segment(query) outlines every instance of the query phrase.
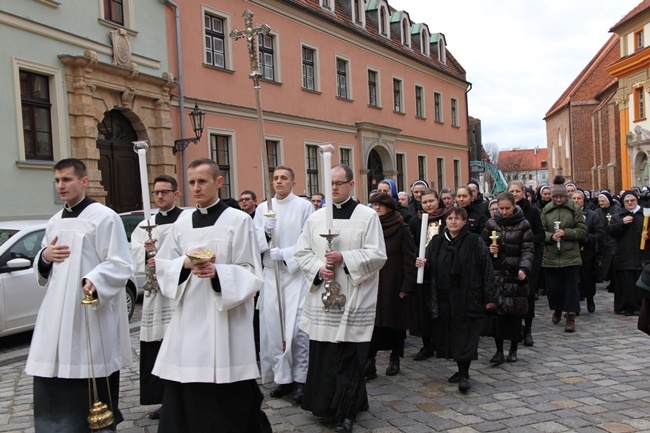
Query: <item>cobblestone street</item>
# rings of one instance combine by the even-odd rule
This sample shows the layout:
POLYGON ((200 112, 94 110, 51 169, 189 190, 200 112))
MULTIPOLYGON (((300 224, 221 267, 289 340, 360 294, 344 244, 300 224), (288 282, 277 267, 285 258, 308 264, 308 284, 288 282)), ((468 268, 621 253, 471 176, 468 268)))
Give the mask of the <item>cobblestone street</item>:
MULTIPOLYGON (((456 385, 447 383, 447 379, 456 369, 452 361, 434 359, 416 362, 411 359, 419 348, 420 339, 409 336, 400 374, 388 378, 383 373, 388 363, 388 352, 381 352, 378 361, 379 377, 368 383, 370 410, 359 415, 353 431, 378 433, 443 431, 461 433, 503 431, 514 432, 650 432, 650 383, 647 372, 650 367, 650 338, 636 329, 637 317, 626 317, 612 313, 613 296, 600 288, 596 297, 597 312, 590 314, 585 309, 576 321, 577 333, 565 333, 563 323, 552 325, 545 299, 537 301, 537 318, 533 324, 534 347, 519 347, 519 362, 492 367, 488 362, 494 351, 493 340, 481 339, 478 361, 474 361, 470 370, 472 390, 464 395, 459 392, 456 385)), ((32 379, 23 373, 25 348, 20 359, 6 360, 0 368, 0 432, 33 433, 31 408, 32 394, 32 379)), ((132 325, 134 367, 122 372, 120 407, 126 419, 117 431, 132 433, 155 433, 158 423, 145 417, 154 408, 139 405, 137 316, 132 325)), ((331 431, 315 418, 294 405, 287 399, 270 399, 268 395, 272 385, 262 387, 266 397, 264 408, 272 423, 274 432, 300 432, 317 433, 331 431)))

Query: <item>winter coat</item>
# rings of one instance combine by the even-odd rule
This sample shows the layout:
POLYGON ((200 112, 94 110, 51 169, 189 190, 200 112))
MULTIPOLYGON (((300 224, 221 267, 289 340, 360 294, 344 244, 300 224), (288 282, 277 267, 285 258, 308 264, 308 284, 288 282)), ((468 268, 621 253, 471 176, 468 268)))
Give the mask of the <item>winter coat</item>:
POLYGON ((475 234, 480 235, 485 224, 488 218, 483 207, 475 202, 472 202, 469 206, 465 208, 468 214, 468 218, 466 226, 470 232, 475 234))
POLYGON ((495 217, 488 220, 481 236, 488 247, 492 244, 491 233, 496 232, 499 251, 496 258, 491 254, 495 275, 496 282, 499 292, 497 302, 497 313, 504 315, 522 316, 528 311, 528 299, 529 291, 527 278, 522 281, 517 278, 520 270, 530 275, 533 266, 534 252, 533 234, 529 223, 525 218, 521 208, 517 207, 515 211, 509 218, 503 218, 497 209, 495 217))
POLYGON ((650 260, 650 241, 647 241, 645 250, 640 250, 640 243, 643 226, 643 212, 640 210, 634 214, 627 209, 623 208, 620 212, 612 217, 611 222, 607 228, 607 233, 616 238, 617 248, 614 260, 614 269, 618 271, 631 270, 636 270, 641 271, 642 265, 650 260), (634 219, 632 223, 624 224, 623 219, 631 214, 634 219))
POLYGON ((582 261, 594 259, 599 247, 599 239, 602 239, 604 234, 604 228, 602 222, 602 218, 595 212, 586 208, 586 205, 582 210, 587 228, 587 235, 579 241, 581 256, 582 261))
POLYGON ((579 241, 587 235, 587 229, 581 209, 574 205, 573 201, 569 199, 563 204, 557 207, 554 202, 546 206, 542 213, 542 222, 545 232, 545 243, 542 263, 542 267, 547 268, 555 268, 581 265, 580 250, 579 241), (560 221, 560 229, 565 230, 565 235, 561 241, 559 250, 557 247, 557 242, 551 238, 555 231, 554 225, 555 221, 560 221))
POLYGON ((614 215, 620 212, 621 208, 618 206, 611 205, 606 208, 599 208, 595 211, 600 218, 603 229, 601 236, 598 240, 599 248, 599 254, 604 255, 615 255, 617 240, 606 231, 614 215))
POLYGON ((408 227, 403 221, 402 217, 396 212, 392 212, 387 215, 380 217, 385 241, 387 260, 380 272, 377 299, 377 311, 375 319, 375 326, 397 329, 407 329, 410 325, 411 308, 410 304, 415 291, 415 286, 417 274, 417 269, 415 265, 416 255, 416 248, 408 227), (399 297, 401 292, 410 295, 403 299, 399 297))

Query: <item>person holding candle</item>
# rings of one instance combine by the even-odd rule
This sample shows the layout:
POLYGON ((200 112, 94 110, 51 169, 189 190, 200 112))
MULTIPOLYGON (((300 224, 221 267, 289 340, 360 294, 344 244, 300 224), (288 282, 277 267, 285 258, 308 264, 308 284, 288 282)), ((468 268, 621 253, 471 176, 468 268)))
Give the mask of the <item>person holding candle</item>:
POLYGON ((375 361, 376 354, 380 350, 390 350, 390 361, 386 371, 386 376, 393 376, 400 372, 400 359, 404 354, 404 343, 406 336, 406 331, 410 325, 412 295, 415 294, 416 269, 415 264, 416 248, 408 227, 404 222, 403 217, 399 214, 394 200, 390 195, 383 193, 378 193, 370 201, 372 207, 378 214, 382 227, 386 248, 387 261, 380 271, 377 304, 377 312, 365 372, 366 379, 372 379, 377 377, 375 361))
POLYGON ((326 209, 315 212, 309 218, 297 243, 296 259, 310 286, 304 300, 300 328, 310 336, 309 365, 302 407, 318 417, 333 419, 339 432, 350 432, 357 414, 369 407, 364 376, 376 314, 379 272, 387 259, 383 232, 379 218, 376 212, 352 199, 351 194, 354 188, 353 171, 346 165, 340 164, 329 169, 325 152, 323 152, 326 195, 333 198, 326 201, 326 209), (340 292, 348 299, 342 308, 333 307, 324 312, 322 297, 334 281, 340 285, 340 292), (324 236, 329 233, 337 235, 332 241, 332 250, 328 252, 328 243, 324 236))
POLYGON ((481 235, 487 246, 491 255, 497 285, 499 292, 496 308, 497 315, 488 315, 484 328, 484 335, 494 337, 497 351, 490 361, 491 364, 500 364, 506 361, 517 362, 517 355, 518 343, 521 339, 521 322, 528 309, 529 296, 528 277, 532 271, 535 250, 533 241, 534 239, 530 224, 525 217, 521 208, 516 205, 515 197, 512 193, 506 192, 499 195, 497 199, 498 207, 494 217, 488 220, 481 235), (510 340, 510 349, 506 359, 503 349, 504 340, 510 340))
POLYGON ((600 266, 603 280, 609 282, 608 289, 609 293, 614 293, 613 263, 616 251, 616 239, 607 232, 607 228, 611 222, 613 215, 619 213, 621 208, 608 191, 602 190, 598 196, 598 208, 595 212, 599 215, 604 231, 599 241, 598 258, 598 262, 600 266))
POLYGON ((579 241, 586 236, 587 231, 582 212, 568 197, 568 192, 565 186, 556 184, 551 189, 552 205, 547 205, 542 212, 542 223, 545 233, 545 240, 542 264, 545 273, 546 293, 550 309, 553 310, 552 321, 556 325, 561 321, 562 311, 566 312, 565 332, 575 332, 575 318, 580 309, 578 289, 578 277, 581 264, 579 241))
POLYGON ((471 388, 469 372, 471 361, 478 358, 478 348, 482 319, 485 311, 495 308, 497 293, 492 264, 487 247, 479 236, 470 232, 467 223, 467 213, 463 207, 452 207, 445 212, 446 227, 440 235, 432 238, 427 247, 425 260, 416 259, 416 267, 424 266, 428 268, 426 284, 431 288, 431 314, 436 320, 436 357, 456 360, 458 371, 447 380, 451 383, 458 383, 458 389, 462 392, 467 392, 471 388))
POLYGON ((131 365, 131 351, 125 293, 125 285, 133 275, 132 262, 124 227, 118 215, 111 209, 86 196, 86 190, 89 181, 85 164, 77 158, 61 159, 54 167, 54 181, 57 192, 65 204, 48 222, 43 240, 43 248, 35 258, 37 282, 46 292, 37 317, 25 370, 27 374, 33 376, 33 406, 35 433, 51 432, 54 426, 61 432, 86 432, 90 430, 87 419, 89 412, 89 379, 95 378, 100 401, 113 410, 114 423, 106 428, 113 430, 124 419, 119 409, 119 391, 120 369, 131 365), (95 307, 86 307, 80 303, 85 294, 99 300, 95 307))
MULTIPOLYGON (((436 236, 442 232, 445 209, 440 207, 440 200, 437 192, 430 189, 425 189, 421 197, 421 203, 424 211, 420 218, 413 217, 409 222, 410 233, 415 241, 416 250, 424 250, 434 236, 436 236), (425 233, 424 246, 422 244, 422 223, 424 214, 427 214, 427 226, 424 232, 425 233)), ((423 346, 413 358, 416 361, 421 361, 435 356, 435 336, 430 311, 430 291, 428 285, 418 284, 415 297, 413 317, 413 325, 410 329, 410 334, 422 338, 423 346)), ((428 281, 426 274, 423 280, 428 281)))
MULTIPOLYGON (((166 330, 176 307, 176 302, 158 293, 154 292, 145 294, 142 307, 142 317, 140 331, 140 403, 144 405, 162 404, 164 388, 164 382, 157 377, 151 374, 166 330)), ((160 175, 154 179, 152 195, 159 209, 158 213, 152 218, 142 221, 131 236, 131 253, 136 273, 145 273, 145 263, 155 271, 155 260, 150 254, 157 252, 157 246, 161 245, 171 230, 172 224, 183 214, 187 215, 191 211, 184 211, 175 205, 175 201, 179 194, 177 181, 170 175, 160 175), (151 232, 152 241, 144 228, 145 225, 155 225, 151 232)), ((160 419, 160 409, 149 414, 149 419, 160 419)), ((143 200, 149 200, 148 191, 143 194, 143 200)))
POLYGON ((650 248, 647 244, 642 251, 640 247, 642 237, 647 237, 647 230, 643 231, 644 218, 642 209, 638 202, 638 198, 634 191, 628 190, 621 195, 624 207, 620 212, 612 216, 611 222, 607 228, 607 233, 616 239, 616 253, 614 257, 614 311, 631 317, 635 311, 639 311, 642 298, 635 285, 641 273, 644 264, 650 262, 650 248))

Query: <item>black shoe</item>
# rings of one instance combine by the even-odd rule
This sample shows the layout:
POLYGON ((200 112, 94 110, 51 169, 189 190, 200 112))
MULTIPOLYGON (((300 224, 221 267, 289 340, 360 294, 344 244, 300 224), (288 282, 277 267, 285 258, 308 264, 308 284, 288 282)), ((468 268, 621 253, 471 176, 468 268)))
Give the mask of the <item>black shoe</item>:
POLYGON ((395 360, 391 360, 388 367, 387 366, 386 373, 384 373, 388 376, 394 376, 398 374, 400 370, 400 361, 401 360, 397 359, 395 360))
POLYGON ((451 383, 459 383, 461 378, 460 374, 461 373, 457 372, 452 375, 452 376, 448 378, 448 382, 451 383))
POLYGON ((552 323, 555 324, 559 324, 560 321, 562 316, 562 311, 560 310, 555 310, 552 317, 552 323))
POLYGON ((278 387, 271 391, 270 396, 274 398, 280 398, 293 392, 295 387, 293 383, 289 384, 282 384, 278 386, 278 387))
POLYGON ((593 298, 587 298, 587 309, 589 313, 593 313, 595 310, 595 304, 593 298))
POLYGON ((367 361, 364 372, 364 376, 366 380, 371 380, 377 378, 377 372, 376 368, 375 359, 373 358, 367 361))
POLYGON ((412 358, 416 361, 426 360, 427 359, 433 357, 435 353, 432 349, 425 347, 424 347, 420 349, 420 351, 412 358))
POLYGON ((628 310, 624 311, 624 316, 628 317, 630 316, 634 316, 634 311, 632 310, 628 310))
POLYGON ((459 382, 458 387, 459 391, 460 391, 464 393, 470 390, 471 389, 471 385, 469 381, 469 378, 461 377, 459 382))
POLYGON ((335 431, 338 432, 343 432, 348 433, 352 432, 353 425, 353 421, 348 418, 346 418, 340 422, 336 425, 335 431))
POLYGON ((491 364, 498 365, 506 361, 503 353, 501 352, 496 352, 495 354, 490 361, 491 364))
POLYGON ((304 392, 304 383, 300 383, 296 382, 295 385, 295 389, 294 394, 292 398, 292 402, 297 405, 299 406, 302 404, 304 392))
POLYGON ((148 414, 148 418, 154 420, 159 420, 160 418, 160 408, 148 414))
POLYGON ((517 362, 517 350, 510 350, 508 355, 506 359, 507 362, 512 363, 517 362))
POLYGON ((528 347, 532 346, 534 345, 534 341, 532 335, 531 330, 530 328, 526 328, 524 332, 524 345, 528 347))

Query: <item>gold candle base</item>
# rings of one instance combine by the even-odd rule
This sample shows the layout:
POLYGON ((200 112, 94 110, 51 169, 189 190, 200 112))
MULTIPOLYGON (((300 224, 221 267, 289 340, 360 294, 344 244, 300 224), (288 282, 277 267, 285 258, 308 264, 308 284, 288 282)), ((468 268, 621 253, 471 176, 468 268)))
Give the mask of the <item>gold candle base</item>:
POLYGON ((205 263, 211 260, 215 255, 213 251, 208 248, 204 248, 206 249, 199 250, 186 255, 194 265, 205 263))

